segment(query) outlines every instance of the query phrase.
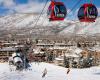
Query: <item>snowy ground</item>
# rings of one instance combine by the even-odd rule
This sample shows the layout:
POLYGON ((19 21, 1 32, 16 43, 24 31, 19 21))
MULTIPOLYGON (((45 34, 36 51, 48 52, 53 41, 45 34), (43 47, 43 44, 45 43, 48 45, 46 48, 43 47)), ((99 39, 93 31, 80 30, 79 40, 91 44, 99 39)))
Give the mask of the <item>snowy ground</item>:
POLYGON ((0 80, 100 80, 100 67, 95 67, 84 69, 71 69, 71 72, 67 75, 66 73, 67 69, 62 67, 56 66, 52 64, 44 63, 40 63, 39 65, 34 63, 32 63, 32 71, 21 71, 23 72, 16 71, 12 71, 12 73, 9 69, 9 67, 7 63, 0 63, 0 80), (47 72, 48 71, 46 76, 43 78, 42 77, 42 73, 45 68, 47 68, 47 72))

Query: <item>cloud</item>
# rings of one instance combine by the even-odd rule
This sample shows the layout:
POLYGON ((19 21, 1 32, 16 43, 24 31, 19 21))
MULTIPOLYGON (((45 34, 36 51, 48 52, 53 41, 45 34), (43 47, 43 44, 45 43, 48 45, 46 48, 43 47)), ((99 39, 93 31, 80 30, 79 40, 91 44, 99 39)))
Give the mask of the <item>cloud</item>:
MULTIPOLYGON (((12 12, 21 13, 32 13, 41 12, 45 4, 45 2, 39 2, 39 0, 28 0, 28 3, 22 4, 18 3, 20 4, 15 4, 17 3, 13 0, 0 0, 0 4, 2 4, 4 8, 5 8, 9 9, 8 13, 9 15, 9 11, 11 14, 12 12)), ((46 7, 44 12, 47 12, 47 7, 48 9, 49 1, 48 4, 46 7)))
POLYGON ((100 7, 96 8, 98 9, 98 14, 100 17, 100 7))
POLYGON ((0 0, 0 4, 4 5, 2 6, 8 8, 9 8, 16 5, 14 1, 12 0, 0 0))
MULTIPOLYGON (((37 12, 41 12, 45 4, 45 3, 34 2, 30 2, 26 4, 20 4, 14 7, 15 11, 18 12, 28 13, 37 12)), ((47 9, 47 6, 46 7, 47 9)))

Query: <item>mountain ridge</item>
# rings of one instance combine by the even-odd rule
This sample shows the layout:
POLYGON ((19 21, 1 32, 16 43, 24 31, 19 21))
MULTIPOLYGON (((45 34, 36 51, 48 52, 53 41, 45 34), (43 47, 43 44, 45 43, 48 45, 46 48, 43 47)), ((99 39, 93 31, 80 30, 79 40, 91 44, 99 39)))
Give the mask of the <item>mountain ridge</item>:
POLYGON ((0 17, 0 30, 1 32, 6 31, 7 31, 11 33, 15 32, 21 34, 30 34, 34 33, 39 34, 39 33, 44 35, 51 34, 61 35, 74 34, 82 34, 91 35, 100 33, 100 26, 99 28, 100 22, 100 17, 98 17, 98 19, 93 23, 83 23, 76 20, 76 21, 69 20, 65 19, 64 21, 59 21, 49 22, 49 21, 46 14, 43 15, 39 18, 39 16, 41 15, 37 14, 26 14, 22 13, 24 14, 17 14, 9 15, 2 17, 0 17), (37 20, 37 22, 37 24, 34 22, 36 22, 37 20), (39 19, 39 20, 38 22, 37 19, 38 20, 39 19))

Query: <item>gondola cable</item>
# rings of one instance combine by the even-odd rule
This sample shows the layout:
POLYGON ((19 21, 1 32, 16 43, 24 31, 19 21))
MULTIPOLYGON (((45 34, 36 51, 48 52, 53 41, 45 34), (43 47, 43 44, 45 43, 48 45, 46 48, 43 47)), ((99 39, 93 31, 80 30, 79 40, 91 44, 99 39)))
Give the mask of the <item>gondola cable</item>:
MULTIPOLYGON (((78 2, 76 2, 76 4, 71 8, 70 13, 69 11, 67 15, 69 15, 76 7, 82 0, 78 0, 78 2)), ((58 26, 62 23, 60 21, 56 26, 58 26)))
POLYGON ((48 0, 46 0, 46 2, 38 18, 34 26, 34 28, 37 24, 39 20, 42 15, 45 8, 47 4, 48 0))
MULTIPOLYGON (((42 15, 45 8, 48 2, 48 0, 46 0, 45 4, 40 14, 37 18, 34 23, 33 29, 36 27, 39 20, 42 15)), ((30 35, 33 31, 31 29, 30 35)), ((35 28, 38 29, 40 28, 35 28)))

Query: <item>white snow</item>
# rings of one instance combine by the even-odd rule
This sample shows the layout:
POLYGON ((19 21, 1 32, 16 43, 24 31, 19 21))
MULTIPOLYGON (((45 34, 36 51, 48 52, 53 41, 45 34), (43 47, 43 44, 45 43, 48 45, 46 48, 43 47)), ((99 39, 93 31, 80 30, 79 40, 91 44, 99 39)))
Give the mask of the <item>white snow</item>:
POLYGON ((59 58, 55 58, 55 60, 62 61, 63 61, 63 58, 57 57, 59 58))
POLYGON ((66 34, 70 33, 83 34, 89 34, 87 35, 93 34, 100 33, 100 26, 99 28, 100 22, 100 18, 98 17, 96 21, 93 23, 87 23, 79 22, 71 23, 71 25, 70 25, 60 32, 60 34, 66 34))
POLYGON ((82 51, 82 49, 78 48, 76 48, 74 52, 77 54, 80 54, 82 51))
POLYGON ((52 33, 58 32, 59 35, 68 35, 68 33, 73 34, 73 33, 78 34, 93 34, 100 33, 100 26, 99 28, 100 22, 100 17, 98 17, 94 23, 83 23, 78 21, 74 21, 65 19, 64 21, 56 21, 50 22, 48 19, 46 14, 44 14, 40 17, 39 21, 38 21, 36 26, 34 26, 35 24, 35 22, 39 16, 39 14, 34 14, 36 13, 30 14, 26 14, 22 13, 24 14, 17 14, 9 15, 2 17, 0 17, 0 30, 9 30, 25 28, 31 28, 31 27, 34 29, 30 30, 27 31, 30 32, 28 31, 33 32, 31 31, 35 32, 34 31, 38 32, 43 31, 44 33, 44 31, 49 34, 54 34, 52 33))
POLYGON ((100 80, 100 67, 95 67, 83 69, 71 69, 70 73, 69 74, 65 74, 67 73, 67 69, 59 66, 55 66, 54 64, 42 63, 37 64, 39 63, 34 64, 36 63, 32 63, 32 71, 14 71, 10 72, 9 68, 8 63, 0 63, 0 80, 100 80), (45 68, 47 69, 47 74, 43 79, 42 77, 42 73, 45 68))

